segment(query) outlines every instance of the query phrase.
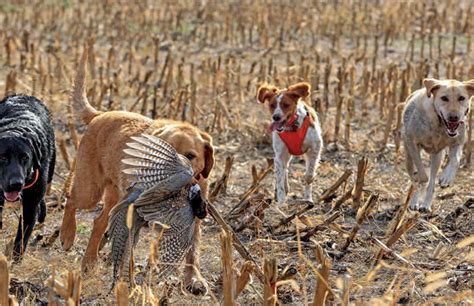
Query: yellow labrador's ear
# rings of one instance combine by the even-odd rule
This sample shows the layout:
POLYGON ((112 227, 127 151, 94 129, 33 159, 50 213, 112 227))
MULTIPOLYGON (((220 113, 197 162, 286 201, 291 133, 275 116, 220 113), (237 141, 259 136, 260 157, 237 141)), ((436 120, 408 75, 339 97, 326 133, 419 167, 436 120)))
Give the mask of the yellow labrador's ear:
POLYGON ((426 89, 426 93, 428 97, 429 99, 433 93, 434 94, 437 90, 438 90, 441 85, 439 81, 435 79, 430 79, 428 78, 423 80, 423 83, 426 89))
POLYGON ((305 98, 308 96, 309 96, 311 89, 311 85, 308 83, 304 82, 300 82, 290 86, 288 89, 288 93, 289 92, 296 95, 299 98, 305 98))
POLYGON ((214 150, 212 144, 212 139, 210 135, 206 133, 202 132, 201 133, 202 138, 206 141, 206 142, 204 146, 204 151, 205 165, 203 170, 202 170, 201 174, 204 178, 208 178, 209 175, 214 165, 214 160, 215 162, 214 155, 214 150))
POLYGON ((474 96, 474 79, 467 81, 463 82, 463 83, 465 86, 468 92, 469 96, 474 96))
POLYGON ((276 93, 277 92, 277 88, 273 86, 271 86, 264 84, 258 88, 257 94, 257 98, 258 102, 263 103, 267 100, 271 99, 276 93))

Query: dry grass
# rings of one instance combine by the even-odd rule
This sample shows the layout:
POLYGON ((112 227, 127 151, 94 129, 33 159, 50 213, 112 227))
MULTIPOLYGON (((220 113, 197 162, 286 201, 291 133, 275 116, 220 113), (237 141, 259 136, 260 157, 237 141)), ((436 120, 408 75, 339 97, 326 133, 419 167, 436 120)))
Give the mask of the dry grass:
MULTIPOLYGON (((87 41, 92 45, 89 58, 88 95, 94 106, 102 110, 121 109, 134 111, 153 117, 164 117, 190 121, 213 135, 215 141, 217 162, 211 178, 218 188, 213 195, 214 205, 233 227, 239 229, 237 235, 258 266, 233 251, 234 270, 242 266, 243 280, 250 271, 264 271, 264 257, 271 269, 275 259, 278 264, 271 279, 294 270, 291 279, 278 282, 278 303, 310 304, 316 295, 338 303, 375 304, 414 303, 473 303, 473 271, 472 204, 461 206, 473 197, 474 181, 471 164, 472 140, 467 144, 455 185, 443 190, 437 188, 433 214, 415 217, 404 205, 410 182, 404 170, 398 132, 400 104, 428 76, 466 80, 474 77, 473 25, 471 1, 378 1, 148 1, 137 4, 96 1, 77 2, 53 0, 26 5, 21 1, 0 4, 0 36, 3 50, 0 54, 0 90, 34 94, 44 100, 52 111, 57 134, 59 156, 53 188, 47 198, 48 214, 46 222, 35 229, 27 254, 20 265, 8 264, 11 280, 10 291, 26 303, 55 298, 47 281, 52 275, 64 277, 64 297, 76 298, 79 290, 81 303, 101 304, 128 301, 156 303, 168 291, 170 303, 213 303, 224 300, 219 228, 212 220, 203 226, 202 274, 209 284, 210 296, 192 297, 184 292, 176 281, 170 288, 163 288, 154 278, 147 278, 127 294, 126 284, 117 295, 110 291, 112 267, 102 260, 92 274, 80 279, 68 272, 78 270, 97 210, 79 213, 77 239, 71 251, 64 253, 55 239, 62 215, 62 208, 78 141, 84 128, 70 117, 67 107, 71 86, 82 45, 87 41), (269 119, 264 107, 255 103, 257 85, 267 82, 283 87, 302 80, 312 83, 311 103, 320 112, 325 148, 314 186, 316 195, 322 195, 329 187, 332 195, 311 208, 301 203, 303 164, 296 158, 290 169, 290 205, 277 208, 268 201, 273 195, 270 136, 265 132, 269 119), (334 191, 330 187, 348 170, 360 175, 349 174, 334 191), (288 217, 295 216, 276 232, 270 230, 288 217), (81 281, 82 288, 69 284, 69 279, 81 281), (238 217, 227 215, 238 204, 238 217), (313 233, 302 241, 298 233, 313 233), (379 200, 368 202, 370 195, 377 195, 379 200), (336 208, 340 214, 332 217, 336 208)), ((262 304, 266 290, 254 273, 253 279, 238 296, 226 295, 238 304, 262 304)), ((8 248, 16 230, 18 205, 8 205, 5 210, 0 242, 0 249, 8 248)), ((155 234, 147 228, 135 252, 138 278, 155 234)), ((108 252, 107 245, 101 252, 103 259, 108 252)))

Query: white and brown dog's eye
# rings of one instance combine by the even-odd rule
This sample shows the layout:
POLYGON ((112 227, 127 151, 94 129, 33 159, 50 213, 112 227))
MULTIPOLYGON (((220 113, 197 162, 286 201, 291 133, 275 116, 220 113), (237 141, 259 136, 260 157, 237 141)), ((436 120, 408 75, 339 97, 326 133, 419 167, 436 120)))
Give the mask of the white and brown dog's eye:
POLYGON ((447 102, 449 101, 449 98, 446 96, 442 96, 441 99, 442 101, 447 102))
POLYGON ((464 96, 460 96, 458 99, 458 101, 464 101, 465 99, 465 97, 464 96))

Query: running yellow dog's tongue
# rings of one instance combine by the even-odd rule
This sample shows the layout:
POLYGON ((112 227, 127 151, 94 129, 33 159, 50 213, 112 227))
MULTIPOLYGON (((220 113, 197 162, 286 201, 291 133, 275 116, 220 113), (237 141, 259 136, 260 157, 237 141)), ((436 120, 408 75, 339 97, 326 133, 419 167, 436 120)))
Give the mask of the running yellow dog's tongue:
POLYGON ((460 121, 452 122, 453 121, 448 121, 447 124, 447 128, 452 132, 456 131, 456 130, 460 124, 460 121))
POLYGON ((6 200, 10 202, 14 202, 18 200, 19 196, 19 192, 17 191, 13 192, 4 192, 4 196, 6 200))

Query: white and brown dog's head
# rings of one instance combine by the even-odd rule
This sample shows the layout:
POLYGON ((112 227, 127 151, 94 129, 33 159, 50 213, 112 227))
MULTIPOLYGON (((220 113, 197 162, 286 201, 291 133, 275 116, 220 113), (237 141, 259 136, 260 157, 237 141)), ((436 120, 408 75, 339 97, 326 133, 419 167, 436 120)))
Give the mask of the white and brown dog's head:
POLYGON ((277 87, 269 85, 264 85, 260 86, 257 92, 257 99, 261 104, 268 100, 268 106, 272 116, 272 123, 270 129, 273 130, 281 131, 290 118, 296 113, 298 101, 302 98, 307 97, 310 93, 311 88, 310 84, 303 82, 292 85, 286 89, 278 89, 277 87))
POLYGON ((445 126, 447 135, 450 137, 456 137, 458 134, 458 129, 461 124, 464 124, 464 119, 469 111, 470 97, 474 95, 474 80, 463 82, 455 80, 447 80, 425 79, 423 82, 426 89, 426 93, 429 98, 432 97, 435 110, 445 126))

